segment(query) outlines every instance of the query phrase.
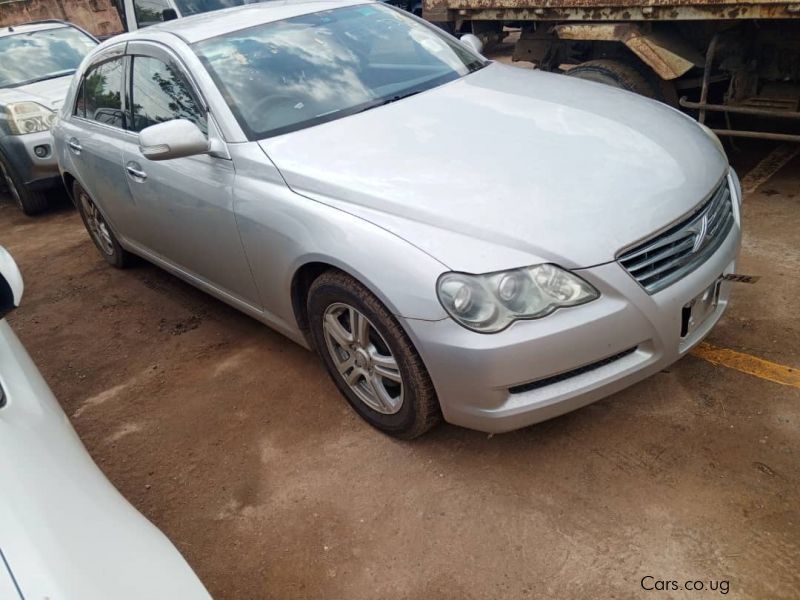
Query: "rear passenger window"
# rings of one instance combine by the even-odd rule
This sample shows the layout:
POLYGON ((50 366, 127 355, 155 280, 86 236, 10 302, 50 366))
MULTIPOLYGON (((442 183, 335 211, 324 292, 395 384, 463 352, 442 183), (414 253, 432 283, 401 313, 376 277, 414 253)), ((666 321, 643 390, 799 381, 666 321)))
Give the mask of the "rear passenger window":
POLYGON ((176 119, 186 119, 196 124, 203 132, 207 134, 207 125, 205 113, 188 83, 176 69, 155 58, 140 56, 134 56, 133 63, 132 90, 130 103, 132 116, 131 130, 138 132, 152 125, 176 119))
POLYGON ((121 95, 123 76, 123 59, 114 59, 92 68, 88 71, 81 85, 76 105, 75 114, 86 119, 121 128, 125 127, 124 113, 122 107, 121 95))

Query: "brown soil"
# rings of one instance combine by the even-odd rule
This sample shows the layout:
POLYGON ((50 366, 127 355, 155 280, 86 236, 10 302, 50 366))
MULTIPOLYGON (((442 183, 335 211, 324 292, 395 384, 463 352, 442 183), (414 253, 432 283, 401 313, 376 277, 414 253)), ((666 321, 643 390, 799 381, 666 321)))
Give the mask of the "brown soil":
MULTIPOLYGON (((91 244, 76 212, 63 199, 60 206, 39 218, 26 218, 8 203, 0 204, 0 240, 19 262, 27 283, 23 306, 8 319, 39 366, 95 460, 125 496, 170 537, 217 599, 368 599, 627 598, 644 595, 639 583, 647 574, 662 580, 730 580, 730 598, 798 598, 800 594, 800 391, 689 357, 639 385, 570 415, 517 432, 493 437, 444 424, 413 443, 393 440, 367 427, 341 398, 316 357, 263 326, 145 262, 125 272, 108 267, 91 244)), ((759 284, 736 288, 734 305, 708 341, 785 364, 800 366, 800 277, 800 180, 797 159, 745 201, 746 237, 740 271, 763 276, 759 284)), ((720 592, 650 593, 654 597, 713 597, 720 592)))

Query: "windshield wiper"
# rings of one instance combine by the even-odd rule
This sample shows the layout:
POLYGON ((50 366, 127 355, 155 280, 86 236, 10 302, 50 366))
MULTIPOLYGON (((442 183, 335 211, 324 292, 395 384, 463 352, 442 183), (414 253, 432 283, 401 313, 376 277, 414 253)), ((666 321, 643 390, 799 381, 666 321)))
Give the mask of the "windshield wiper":
POLYGON ((486 60, 488 61, 480 61, 482 62, 477 61, 468 66, 469 72, 470 74, 475 72, 485 67, 489 64, 490 64, 490 61, 486 60))
POLYGON ((62 77, 73 74, 75 73, 75 69, 71 69, 67 70, 53 73, 43 76, 24 81, 6 85, 0 87, 7 88, 11 88, 20 87, 48 80, 62 77))
POLYGON ((420 93, 425 90, 419 89, 381 99, 370 102, 354 112, 359 113, 364 112, 377 107, 387 105, 420 93))
POLYGON ((378 104, 380 106, 389 104, 412 96, 421 93, 423 90, 418 89, 401 94, 393 96, 389 98, 385 99, 378 104))

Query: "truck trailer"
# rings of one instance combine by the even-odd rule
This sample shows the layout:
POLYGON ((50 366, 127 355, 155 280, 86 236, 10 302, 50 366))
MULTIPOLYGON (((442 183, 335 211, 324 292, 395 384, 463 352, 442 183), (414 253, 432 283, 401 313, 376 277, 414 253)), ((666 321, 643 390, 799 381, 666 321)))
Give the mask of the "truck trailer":
POLYGON ((423 17, 456 34, 473 33, 488 45, 503 39, 511 27, 521 29, 513 53, 514 60, 531 61, 538 68, 612 85, 647 96, 689 111, 702 123, 710 120, 719 136, 800 142, 800 0, 423 0, 423 17))

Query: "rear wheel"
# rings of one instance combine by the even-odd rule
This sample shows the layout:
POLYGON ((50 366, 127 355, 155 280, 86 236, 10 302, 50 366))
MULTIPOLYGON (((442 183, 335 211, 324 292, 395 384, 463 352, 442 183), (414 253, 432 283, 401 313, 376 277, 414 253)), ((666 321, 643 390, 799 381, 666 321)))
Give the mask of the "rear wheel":
POLYGON ((372 426, 395 437, 409 439, 422 435, 440 420, 439 404, 432 383, 422 360, 408 337, 386 307, 368 290, 353 278, 339 271, 328 271, 314 281, 309 291, 307 305, 313 341, 336 385, 357 413, 372 426))
POLYGON ((567 76, 593 81, 633 92, 653 99, 664 100, 664 95, 656 75, 646 73, 628 62, 612 59, 598 59, 582 63, 566 71, 567 76))
POLYGON ((43 192, 35 191, 28 189, 13 167, 2 153, 0 153, 0 187, 5 187, 13 200, 25 215, 31 216, 41 212, 47 208, 48 204, 48 200, 46 196, 43 192))
POLYGON ((100 211, 89 195, 77 181, 73 183, 73 197, 85 226, 92 240, 105 260, 110 264, 118 268, 123 268, 131 262, 132 255, 122 248, 113 232, 100 211))

